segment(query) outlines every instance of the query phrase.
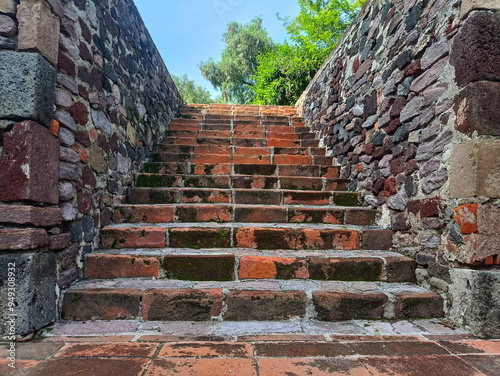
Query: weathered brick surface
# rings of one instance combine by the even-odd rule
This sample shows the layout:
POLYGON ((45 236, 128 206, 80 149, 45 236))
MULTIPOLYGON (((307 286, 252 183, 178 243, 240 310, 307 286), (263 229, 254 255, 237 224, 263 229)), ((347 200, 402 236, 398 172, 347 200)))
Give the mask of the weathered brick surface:
POLYGON ((317 209, 295 208, 290 208, 288 211, 288 221, 292 223, 314 223, 337 224, 344 224, 344 209, 317 209))
POLYGON ((42 229, 34 229, 28 228, 26 229, 0 229, 0 250, 28 250, 46 247, 49 243, 48 233, 42 229))
POLYGON ((166 223, 174 221, 174 208, 171 206, 146 206, 139 205, 135 206, 123 206, 118 208, 115 213, 117 223, 166 223))
POLYGON ((255 223, 283 223, 287 222, 287 213, 286 208, 270 207, 262 207, 258 206, 250 207, 242 207, 236 206, 234 212, 234 218, 236 222, 255 223))
POLYGON ((62 312, 62 318, 68 320, 84 321, 96 319, 101 320, 132 319, 138 317, 140 306, 141 290, 130 289, 130 290, 123 289, 119 290, 107 289, 94 289, 92 290, 70 290, 66 292, 63 303, 62 312))
POLYGON ((229 247, 231 243, 231 230, 228 228, 213 229, 193 228, 174 228, 168 230, 169 236, 170 247, 185 248, 195 247, 204 248, 220 248, 229 247))
POLYGON ((356 281, 377 281, 382 279, 383 275, 383 260, 374 258, 318 258, 312 257, 310 260, 310 279, 327 280, 356 281))
POLYGON ((166 231, 164 228, 146 227, 141 228, 135 228, 131 229, 125 228, 104 228, 101 232, 101 243, 104 248, 141 248, 162 247, 166 247, 166 231))
POLYGON ((41 208, 32 206, 6 205, 0 205, 0 222, 7 223, 29 225, 39 227, 56 225, 62 223, 62 210, 58 208, 41 208))
POLYGON ((302 258, 287 258, 271 257, 249 256, 242 256, 239 266, 239 279, 306 279, 310 278, 306 260, 302 258))
POLYGON ((116 255, 92 254, 87 257, 86 278, 105 279, 109 279, 135 277, 159 277, 159 261, 156 257, 151 257, 116 255))
POLYGON ((296 249, 296 239, 295 230, 291 229, 257 228, 249 227, 247 228, 239 228, 234 230, 234 245, 238 247, 258 249, 296 249))
POLYGON ((186 206, 179 205, 176 209, 176 215, 179 222, 230 222, 231 218, 232 208, 228 206, 217 206, 213 205, 201 206, 186 205, 186 206))
POLYGON ((186 256, 174 255, 166 255, 163 260, 162 267, 166 272, 167 278, 172 279, 199 281, 225 281, 234 280, 235 276, 234 268, 235 266, 235 255, 190 255, 186 256))
POLYGON ((359 239, 359 233, 354 230, 326 230, 303 229, 298 230, 297 249, 312 250, 332 249, 337 250, 348 250, 359 249, 360 242, 359 239))
POLYGON ((416 263, 414 259, 407 257, 389 257, 385 260, 387 260, 385 277, 387 282, 415 282, 416 278, 415 273, 416 267, 416 263))
POLYGON ((377 293, 367 293, 363 294, 346 292, 313 292, 313 300, 316 311, 318 315, 318 319, 322 321, 332 321, 341 320, 379 318, 383 317, 384 310, 384 306, 388 299, 385 294, 377 293))
POLYGON ((362 242, 363 244, 362 248, 368 250, 390 250, 392 247, 393 230, 362 230, 362 242))
POLYGON ((219 316, 222 309, 222 289, 202 290, 178 289, 170 290, 146 290, 142 297, 142 319, 150 321, 203 321, 208 320, 212 317, 219 316))
POLYGON ((396 303, 394 309, 394 314, 395 318, 420 318, 441 317, 443 314, 443 303, 441 298, 439 295, 432 293, 423 293, 419 294, 415 293, 401 293, 396 295, 396 303))
POLYGON ((306 310, 306 304, 307 298, 305 292, 299 291, 231 291, 226 298, 227 310, 223 319, 230 321, 247 321, 286 320, 295 317, 304 317, 306 310))

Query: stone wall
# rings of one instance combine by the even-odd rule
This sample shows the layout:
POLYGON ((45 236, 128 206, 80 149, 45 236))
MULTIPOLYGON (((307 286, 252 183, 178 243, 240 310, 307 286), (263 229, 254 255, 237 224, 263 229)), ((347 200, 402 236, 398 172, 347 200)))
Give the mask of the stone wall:
POLYGON ((495 296, 499 295, 500 233, 500 119, 500 2, 487 0, 373 0, 365 5, 357 22, 353 24, 318 73, 297 104, 307 123, 342 167, 342 177, 351 179, 350 189, 362 191, 366 204, 380 209, 379 225, 396 230, 393 240, 394 249, 415 258, 420 266, 418 272, 419 281, 445 297, 449 319, 460 325, 468 326, 482 336, 500 335, 500 304, 495 296))
MULTIPOLYGON (((160 140, 183 102, 132 0, 0 0, 0 189, 0 265, 15 264, 17 313, 19 317, 15 330, 16 334, 26 334, 57 319, 57 304, 61 291, 83 275, 83 258, 100 244, 99 229, 113 221, 113 207, 124 198, 126 187, 134 184, 134 175, 160 140)), ((7 284, 0 284, 0 309, 4 314, 9 309, 7 284)), ((0 333, 8 333, 12 329, 3 318, 0 333)), ((8 271, 1 269, 2 282, 8 280, 8 271)))

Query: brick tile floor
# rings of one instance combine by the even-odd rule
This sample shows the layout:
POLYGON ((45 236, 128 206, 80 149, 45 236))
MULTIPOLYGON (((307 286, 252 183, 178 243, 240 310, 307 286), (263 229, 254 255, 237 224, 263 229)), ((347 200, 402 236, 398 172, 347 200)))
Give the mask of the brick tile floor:
POLYGON ((204 323, 182 322, 173 323, 125 321, 69 322, 61 321, 48 330, 37 340, 16 343, 16 369, 8 368, 8 343, 0 342, 0 375, 5 376, 195 376, 316 376, 331 375, 372 376, 500 376, 500 340, 480 340, 461 329, 452 329, 437 320, 383 321, 353 320, 344 322, 326 323, 304 320, 277 322, 210 322, 204 323))

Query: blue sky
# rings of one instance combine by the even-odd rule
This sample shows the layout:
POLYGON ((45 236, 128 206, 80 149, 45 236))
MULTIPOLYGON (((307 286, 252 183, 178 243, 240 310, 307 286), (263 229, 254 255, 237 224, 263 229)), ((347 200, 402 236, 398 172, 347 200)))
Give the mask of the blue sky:
POLYGON ((217 62, 224 47, 221 35, 227 30, 227 24, 233 21, 241 23, 247 23, 257 16, 263 16, 263 25, 275 42, 283 42, 286 38, 286 31, 282 22, 277 19, 276 12, 283 18, 288 16, 293 17, 298 14, 299 8, 295 0, 134 0, 148 29, 154 40, 171 74, 180 76, 187 72, 189 78, 210 91, 213 97, 217 95, 209 81, 203 78, 198 67, 199 61, 205 61, 211 57, 217 62))

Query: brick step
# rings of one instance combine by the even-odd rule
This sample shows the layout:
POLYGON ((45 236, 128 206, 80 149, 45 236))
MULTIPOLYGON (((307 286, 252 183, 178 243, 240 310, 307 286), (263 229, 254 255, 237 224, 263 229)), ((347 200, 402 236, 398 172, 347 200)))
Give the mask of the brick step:
POLYGON ((313 191, 276 190, 239 189, 189 188, 129 188, 127 192, 126 204, 164 204, 187 203, 222 203, 245 204, 280 205, 315 205, 360 206, 360 196, 358 192, 313 191))
POLYGON ((308 177, 296 177, 282 176, 278 177, 247 175, 207 175, 203 176, 195 175, 180 175, 158 174, 141 173, 136 175, 136 187, 162 188, 171 187, 208 188, 231 189, 262 189, 266 190, 271 189, 294 190, 331 191, 347 191, 350 179, 335 179, 308 177))
POLYGON ((325 148, 313 147, 308 148, 304 147, 289 148, 273 147, 251 147, 222 145, 168 145, 160 144, 157 148, 157 153, 178 154, 184 154, 188 153, 197 154, 212 154, 235 155, 287 155, 316 156, 325 156, 325 148))
POLYGON ((254 137, 256 139, 247 139, 253 136, 241 135, 241 138, 237 137, 230 138, 218 137, 203 137, 203 138, 185 135, 177 137, 169 136, 165 137, 162 142, 163 145, 224 145, 250 147, 279 147, 284 148, 307 147, 319 147, 319 140, 312 139, 309 135, 300 139, 294 133, 289 138, 271 137, 264 138, 254 137))
POLYGON ((106 251, 87 255, 86 278, 103 279, 146 277, 158 279, 171 279, 195 281, 221 281, 275 279, 288 280, 356 281, 415 282, 416 262, 412 259, 393 252, 371 251, 332 251, 316 252, 312 255, 302 251, 259 251, 243 249, 192 250, 186 249, 165 248, 154 250, 136 250, 106 251))
POLYGON ((377 229, 360 226, 347 226, 326 224, 276 223, 225 223, 165 223, 153 225, 133 224, 118 224, 103 228, 101 232, 101 239, 102 247, 107 249, 128 248, 162 248, 166 247, 179 248, 224 248, 229 247, 265 250, 289 249, 296 250, 391 250, 393 231, 377 229))
MULTIPOLYGON (((217 146, 210 146, 202 148, 198 146, 200 153, 171 153, 167 152, 151 153, 151 162, 179 162, 199 164, 225 164, 229 163, 240 164, 265 164, 288 165, 294 164, 301 165, 310 165, 321 166, 333 164, 333 157, 317 155, 309 156, 310 155, 264 154, 256 150, 253 154, 233 155, 231 147, 221 145, 217 146)), ((243 149, 237 152, 245 152, 243 149)), ((253 152, 250 149, 247 153, 253 152)))
POLYGON ((174 174, 186 175, 188 174, 201 176, 212 175, 229 175, 233 174, 240 175, 269 176, 308 177, 321 177, 335 179, 339 178, 339 167, 335 166, 315 166, 311 165, 307 166, 297 165, 273 165, 251 164, 191 164, 179 162, 147 162, 144 166, 145 173, 174 174))
POLYGON ((225 223, 229 222, 252 223, 309 223, 342 224, 364 226, 374 226, 377 211, 369 208, 335 207, 285 205, 279 206, 236 205, 228 204, 201 204, 193 203, 191 204, 151 205, 121 205, 116 208, 116 223, 179 223, 202 222, 214 222, 225 223))
POLYGON ((145 321, 267 321, 286 320, 294 318, 308 318, 323 321, 332 321, 356 319, 402 319, 443 317, 443 305, 441 297, 414 285, 376 282, 324 282, 314 281, 295 283, 286 280, 238 281, 225 282, 157 281, 138 279, 118 279, 113 281, 107 280, 90 280, 79 282, 65 293, 62 309, 62 319, 78 321, 101 320, 132 319, 140 318, 145 321))

